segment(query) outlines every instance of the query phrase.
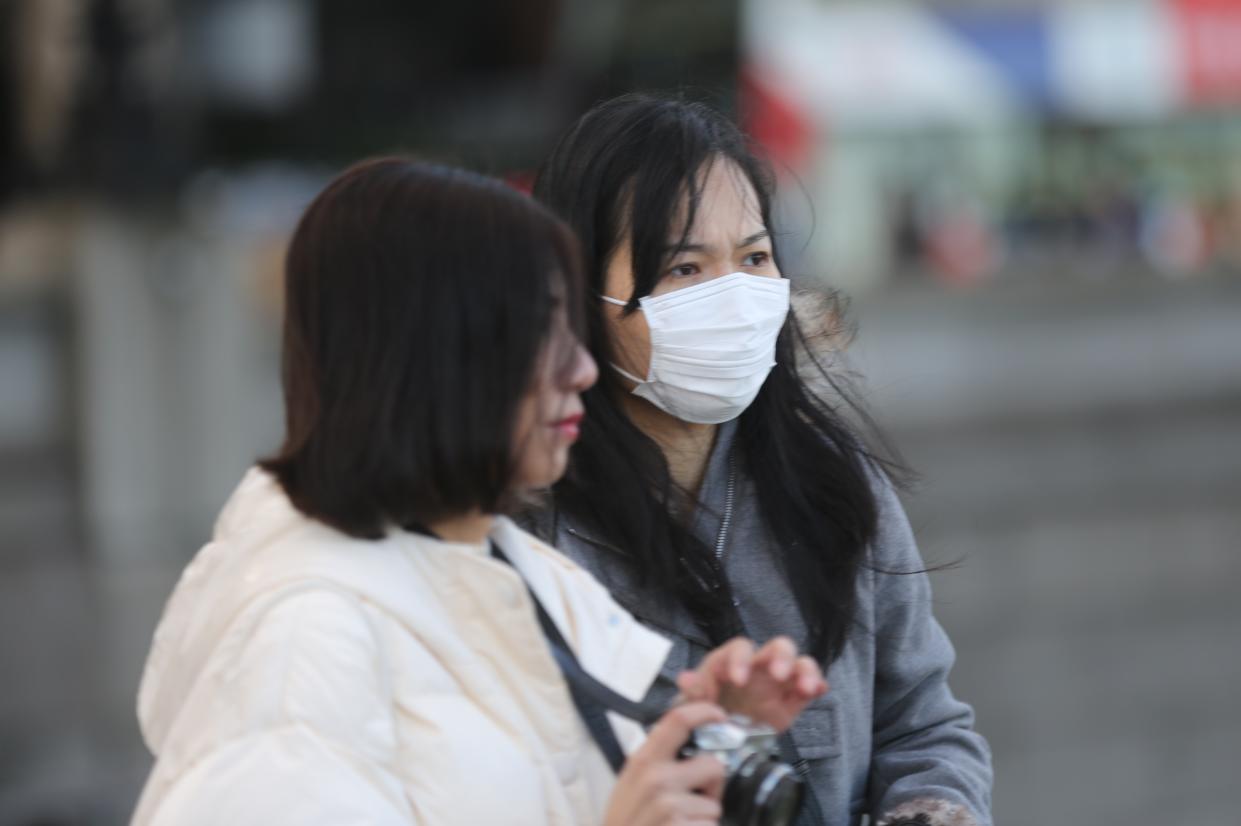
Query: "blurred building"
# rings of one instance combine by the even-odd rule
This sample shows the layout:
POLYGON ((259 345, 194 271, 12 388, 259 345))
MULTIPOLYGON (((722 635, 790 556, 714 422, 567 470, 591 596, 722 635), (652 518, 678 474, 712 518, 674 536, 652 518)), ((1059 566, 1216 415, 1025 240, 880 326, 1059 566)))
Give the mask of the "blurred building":
POLYGON ((819 211, 832 217, 816 228, 810 259, 850 285, 864 285, 899 270, 921 269, 951 283, 1005 276, 1038 277, 1088 257, 1083 270, 1127 270, 1139 265, 1173 277, 1240 265, 1234 238, 1241 201, 1241 121, 1236 108, 1241 99, 1241 5, 1227 0, 1104 0, 1076 3, 826 3, 815 0, 755 0, 744 5, 743 67, 750 107, 763 119, 779 113, 774 142, 791 171, 803 179, 819 211))

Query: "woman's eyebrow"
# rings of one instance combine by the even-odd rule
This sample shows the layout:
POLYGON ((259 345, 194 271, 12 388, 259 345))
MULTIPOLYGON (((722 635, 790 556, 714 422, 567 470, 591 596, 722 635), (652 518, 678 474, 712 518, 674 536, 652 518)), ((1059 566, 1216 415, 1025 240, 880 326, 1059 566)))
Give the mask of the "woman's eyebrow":
POLYGON ((701 253, 710 251, 714 248, 710 245, 698 242, 689 242, 685 243, 670 243, 665 246, 665 251, 672 254, 679 254, 689 252, 701 253))
POLYGON ((769 232, 767 229, 763 229, 749 236, 748 236, 738 243, 737 247, 740 248, 751 246, 762 240, 769 238, 769 232))
MULTIPOLYGON (((711 245, 698 242, 688 242, 686 243, 670 243, 665 248, 666 252, 677 254, 689 252, 699 253, 710 252, 715 248, 711 245)), ((743 239, 735 245, 738 249, 750 246, 768 238, 770 234, 767 229, 763 229, 743 239)))

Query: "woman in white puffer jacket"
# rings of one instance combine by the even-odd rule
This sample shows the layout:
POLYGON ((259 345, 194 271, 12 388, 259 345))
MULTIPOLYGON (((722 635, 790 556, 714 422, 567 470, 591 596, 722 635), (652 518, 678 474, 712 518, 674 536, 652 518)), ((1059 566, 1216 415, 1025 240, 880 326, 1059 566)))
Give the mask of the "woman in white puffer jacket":
POLYGON ((536 597, 587 673, 631 700, 641 700, 666 659, 668 642, 634 622, 589 575, 500 515, 559 477, 582 422, 579 394, 595 380, 597 368, 578 342, 580 290, 574 241, 563 225, 531 200, 482 176, 396 158, 355 165, 329 185, 303 216, 289 249, 284 336, 287 437, 280 453, 248 472, 221 514, 212 539, 188 566, 166 607, 143 676, 138 705, 143 734, 157 760, 134 815, 134 824, 608 824, 717 823, 722 765, 711 757, 676 758, 691 730, 732 710, 783 728, 826 686, 817 667, 781 638, 756 651, 744 640, 730 642, 678 681, 688 701, 667 713, 648 734, 634 723, 609 714, 610 728, 629 757, 617 776, 581 719, 535 613, 536 597))

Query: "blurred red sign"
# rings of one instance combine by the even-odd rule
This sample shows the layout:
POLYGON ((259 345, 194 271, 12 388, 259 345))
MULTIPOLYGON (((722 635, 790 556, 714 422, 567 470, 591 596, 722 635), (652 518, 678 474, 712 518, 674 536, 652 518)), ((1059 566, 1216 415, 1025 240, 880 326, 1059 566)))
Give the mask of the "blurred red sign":
POLYGON ((797 105, 779 92, 776 85, 765 80, 757 66, 747 65, 742 67, 739 82, 739 107, 745 130, 764 150, 778 172, 793 170, 800 171, 805 169, 814 145, 815 127, 797 105))
POLYGON ((1191 105, 1214 106, 1228 104, 1241 104, 1241 0, 1172 0, 1171 5, 1180 55, 1181 76, 1186 103, 1191 105))

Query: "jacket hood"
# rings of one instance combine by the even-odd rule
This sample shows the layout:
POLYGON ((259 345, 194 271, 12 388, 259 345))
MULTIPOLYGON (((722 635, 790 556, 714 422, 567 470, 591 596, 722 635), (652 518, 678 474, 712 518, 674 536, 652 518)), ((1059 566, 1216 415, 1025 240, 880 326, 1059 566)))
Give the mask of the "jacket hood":
POLYGON ((187 695, 211 653, 239 612, 266 587, 255 570, 262 563, 260 550, 288 532, 311 524, 294 509, 273 477, 256 467, 248 472, 218 517, 211 541, 201 549, 182 574, 169 599, 158 624, 142 676, 138 698, 138 717, 144 740, 154 754, 158 754, 187 695))

